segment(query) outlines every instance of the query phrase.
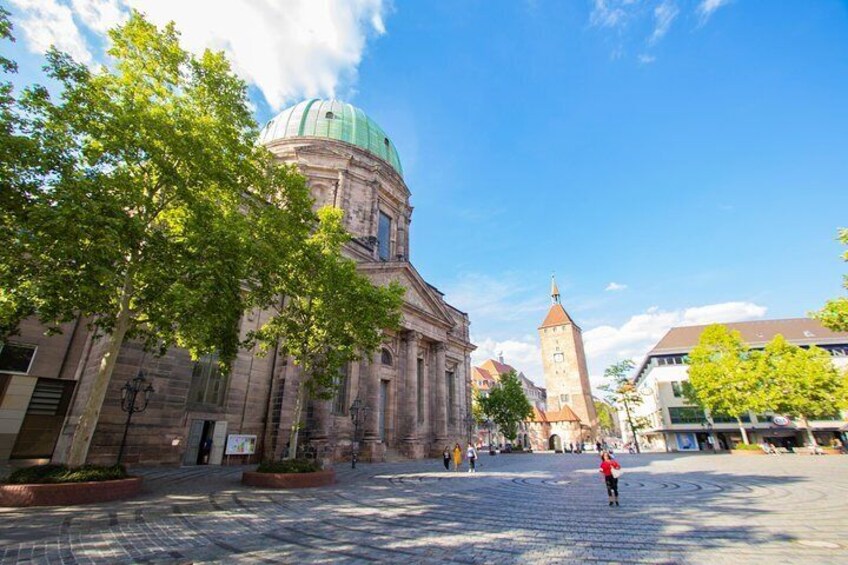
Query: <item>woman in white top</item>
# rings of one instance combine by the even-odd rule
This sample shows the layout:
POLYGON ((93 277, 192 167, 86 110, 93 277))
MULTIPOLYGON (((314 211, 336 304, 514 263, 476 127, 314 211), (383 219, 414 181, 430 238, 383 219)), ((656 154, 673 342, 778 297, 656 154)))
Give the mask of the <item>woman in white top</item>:
POLYGON ((468 443, 466 455, 469 463, 468 473, 476 473, 476 467, 477 451, 471 443, 468 443))

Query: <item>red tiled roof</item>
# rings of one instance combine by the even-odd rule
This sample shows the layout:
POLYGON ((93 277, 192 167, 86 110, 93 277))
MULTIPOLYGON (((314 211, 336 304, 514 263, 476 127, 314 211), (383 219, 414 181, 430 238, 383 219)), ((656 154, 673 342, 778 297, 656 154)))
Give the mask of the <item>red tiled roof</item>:
POLYGON ((480 367, 487 371, 491 374, 498 377, 502 374, 511 372, 512 371, 516 371, 511 365, 505 364, 493 359, 489 359, 482 363, 480 367))
MULTIPOLYGON (((819 321, 807 318, 797 318, 793 319, 769 320, 729 323, 723 324, 730 329, 739 331, 743 339, 751 347, 762 347, 776 335, 781 333, 788 342, 798 345, 806 345, 836 343, 848 343, 848 332, 834 332, 822 326, 819 321)), ((702 333, 707 325, 676 327, 669 330, 649 354, 680 353, 686 353, 696 346, 702 333)))
POLYGON ((552 422, 569 421, 574 421, 579 422, 580 420, 572 410, 569 406, 563 406, 560 410, 547 413, 547 417, 548 421, 552 422))
POLYGON ((574 323, 561 304, 557 303, 552 305, 540 328, 544 328, 549 327, 570 324, 574 325, 574 323))
POLYGON ((547 416, 544 411, 540 410, 539 408, 534 405, 532 408, 533 412, 532 421, 540 423, 544 423, 548 422, 547 416))

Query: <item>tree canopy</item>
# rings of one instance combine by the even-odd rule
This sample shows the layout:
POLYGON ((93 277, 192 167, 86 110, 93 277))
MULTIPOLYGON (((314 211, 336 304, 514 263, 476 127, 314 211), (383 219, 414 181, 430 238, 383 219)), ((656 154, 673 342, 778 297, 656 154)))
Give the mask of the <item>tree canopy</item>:
MULTIPOLYGON (((126 338, 140 339, 146 349, 162 354, 171 346, 184 347, 195 357, 215 351, 225 372, 241 345, 240 320, 246 310, 276 307, 276 316, 250 341, 267 347, 275 339, 315 378, 307 383, 309 389, 325 395, 324 379, 357 350, 372 350, 379 342, 381 329, 396 325, 401 291, 395 284, 384 290, 371 285, 340 252, 347 236, 341 226, 341 211, 328 209, 315 214, 304 178, 291 167, 279 165, 269 151, 257 143, 258 130, 248 103, 246 85, 234 75, 224 54, 208 51, 196 56, 182 49, 173 23, 160 29, 134 11, 127 22, 109 33, 111 65, 92 70, 52 48, 47 55, 46 73, 60 86, 56 101, 44 87, 28 87, 16 101, 8 84, 0 85, 0 189, 0 229, 5 242, 0 248, 0 327, 4 336, 14 331, 22 318, 32 315, 57 332, 62 324, 81 315, 106 342, 105 352, 68 450, 67 463, 83 464, 120 348, 126 338)), ((11 37, 6 13, 0 13, 0 37, 11 37)), ((0 58, 4 72, 14 71, 14 63, 0 58)))
POLYGON ((533 414, 532 405, 525 395, 521 382, 516 372, 512 371, 500 375, 498 385, 492 388, 487 397, 478 399, 483 413, 495 423, 506 438, 513 441, 518 433, 518 425, 522 422, 528 420, 533 414))
POLYGON ((804 348, 788 343, 782 335, 778 334, 767 344, 754 369, 759 379, 768 384, 766 405, 768 410, 781 414, 789 415, 801 420, 807 429, 808 441, 815 446, 815 439, 809 426, 809 419, 822 418, 833 418, 838 409, 845 401, 845 376, 840 374, 834 366, 829 353, 821 348, 815 347, 804 348))
MULTIPOLYGON (((342 256, 342 246, 351 238, 342 226, 342 210, 325 206, 318 211, 320 223, 293 265, 291 255, 269 249, 265 259, 270 265, 265 306, 272 308, 272 317, 260 328, 249 335, 249 342, 267 350, 278 344, 281 353, 292 357, 301 370, 302 377, 299 383, 289 446, 289 457, 294 457, 297 449, 299 424, 306 401, 310 398, 328 400, 335 391, 341 369, 349 362, 374 351, 382 344, 383 330, 397 329, 401 321, 400 309, 405 289, 395 281, 385 287, 377 287, 357 271, 355 262, 342 256), (275 296, 286 296, 284 301, 275 301, 275 296)), ((279 214, 275 207, 266 213, 272 216, 279 214)))
POLYGON ((640 453, 640 448, 638 440, 638 432, 648 427, 649 423, 646 417, 638 416, 633 413, 634 408, 642 404, 643 400, 629 376, 635 365, 632 360, 627 359, 609 366, 604 373, 607 383, 599 388, 607 393, 610 400, 613 404, 624 409, 626 422, 630 430, 636 450, 640 453))
MULTIPOLYGON (((840 297, 828 301, 822 309, 813 315, 821 321, 824 326, 834 331, 848 331, 848 297, 840 297)), ((838 238, 844 245, 848 246, 848 228, 841 228, 838 233, 838 238)), ((843 284, 844 288, 848 289, 848 275, 843 275, 843 284)), ((845 261, 848 261, 848 251, 845 251, 842 256, 845 261)))
POLYGON ((748 412, 760 413, 768 408, 768 386, 755 369, 758 354, 749 350, 738 331, 732 331, 722 324, 709 325, 702 333, 698 344, 688 355, 689 368, 688 372, 690 387, 684 391, 688 399, 713 414, 727 415, 736 419, 739 424, 744 443, 749 443, 742 419, 748 412))

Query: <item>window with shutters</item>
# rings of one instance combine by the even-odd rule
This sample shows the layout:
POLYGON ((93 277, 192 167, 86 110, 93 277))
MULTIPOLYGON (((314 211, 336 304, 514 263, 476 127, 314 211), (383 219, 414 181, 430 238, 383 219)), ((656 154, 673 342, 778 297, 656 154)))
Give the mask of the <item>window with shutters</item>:
POLYGON ((10 455, 10 459, 51 458, 56 441, 61 430, 74 388, 75 381, 39 378, 36 383, 25 415, 10 455))

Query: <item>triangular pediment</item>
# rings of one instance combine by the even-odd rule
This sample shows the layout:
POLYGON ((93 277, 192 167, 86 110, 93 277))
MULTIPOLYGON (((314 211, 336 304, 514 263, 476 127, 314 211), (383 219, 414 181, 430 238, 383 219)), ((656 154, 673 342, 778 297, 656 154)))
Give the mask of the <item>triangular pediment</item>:
POLYGON ((393 281, 399 282, 406 290, 404 297, 405 307, 426 315, 432 322, 450 329, 457 324, 445 306, 441 296, 428 285, 417 271, 409 262, 397 262, 371 262, 358 264, 356 268, 376 285, 385 285, 393 281))

